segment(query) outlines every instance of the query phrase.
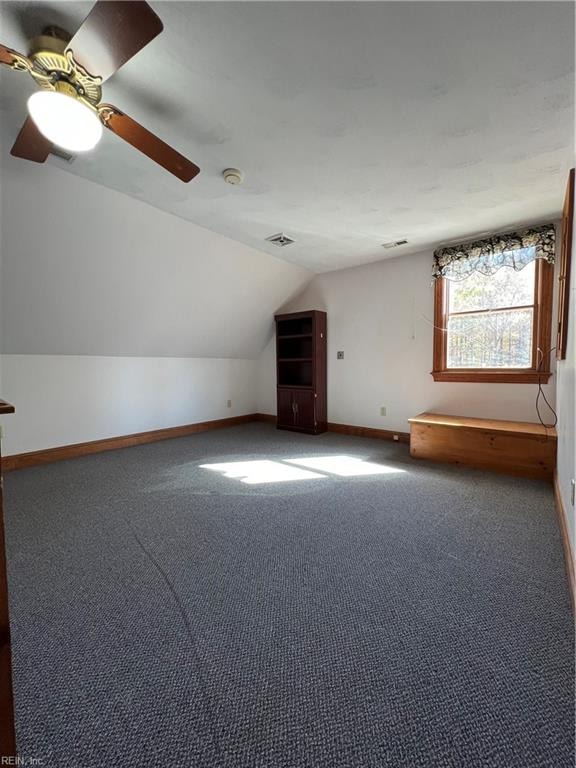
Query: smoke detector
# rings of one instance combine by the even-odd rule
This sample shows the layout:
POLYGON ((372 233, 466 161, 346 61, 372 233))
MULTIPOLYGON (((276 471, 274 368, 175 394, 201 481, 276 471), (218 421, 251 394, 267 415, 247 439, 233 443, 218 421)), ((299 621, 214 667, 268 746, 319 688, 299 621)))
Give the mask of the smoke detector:
POLYGON ((291 244, 295 242, 294 240, 283 233, 279 233, 268 237, 267 236, 266 240, 280 247, 284 247, 291 244))
POLYGON ((386 249, 390 249, 398 247, 406 244, 409 242, 405 239, 394 241, 393 241, 385 243, 382 244, 382 247, 386 249))
POLYGON ((223 171, 223 177, 226 183, 233 185, 239 185, 243 182, 244 178, 243 172, 238 169, 232 168, 228 168, 223 171))

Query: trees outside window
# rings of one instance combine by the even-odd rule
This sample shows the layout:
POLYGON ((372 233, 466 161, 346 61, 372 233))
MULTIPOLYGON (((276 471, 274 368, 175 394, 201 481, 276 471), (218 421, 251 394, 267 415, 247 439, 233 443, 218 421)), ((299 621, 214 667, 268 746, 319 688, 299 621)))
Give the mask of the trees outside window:
POLYGON ((490 276, 475 271, 463 280, 454 281, 441 278, 436 281, 435 302, 434 367, 432 374, 436 381, 546 382, 549 377, 550 328, 553 278, 553 266, 540 259, 534 259, 518 271, 506 265, 490 276))

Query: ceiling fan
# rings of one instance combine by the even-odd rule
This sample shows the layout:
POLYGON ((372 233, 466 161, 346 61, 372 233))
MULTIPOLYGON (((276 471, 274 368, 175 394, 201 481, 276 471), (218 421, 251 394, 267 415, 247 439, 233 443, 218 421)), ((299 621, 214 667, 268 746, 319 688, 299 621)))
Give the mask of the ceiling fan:
POLYGON ((31 42, 29 55, 25 56, 0 44, 0 63, 14 70, 29 73, 42 90, 33 94, 28 101, 29 114, 11 150, 13 156, 41 163, 45 162, 54 144, 72 153, 93 149, 102 136, 102 125, 184 182, 188 182, 201 171, 197 166, 113 105, 102 102, 102 84, 164 29, 162 22, 149 5, 141 0, 98 0, 73 37, 57 27, 47 27, 42 34, 31 42))

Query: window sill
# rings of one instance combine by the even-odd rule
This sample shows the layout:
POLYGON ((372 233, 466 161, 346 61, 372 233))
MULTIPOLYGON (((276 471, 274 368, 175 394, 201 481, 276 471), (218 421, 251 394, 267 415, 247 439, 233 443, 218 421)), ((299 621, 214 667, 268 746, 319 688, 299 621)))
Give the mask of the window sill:
POLYGON ((455 370, 432 371, 431 374, 435 382, 447 382, 498 383, 535 384, 548 382, 552 374, 548 371, 520 370, 468 369, 453 369, 455 370))

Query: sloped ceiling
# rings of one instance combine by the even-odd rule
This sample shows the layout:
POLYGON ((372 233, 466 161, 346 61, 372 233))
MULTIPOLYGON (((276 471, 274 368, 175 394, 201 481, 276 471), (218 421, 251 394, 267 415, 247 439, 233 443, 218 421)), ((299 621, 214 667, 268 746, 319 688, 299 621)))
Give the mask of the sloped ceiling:
POLYGON ((1 271, 0 276, 1 352, 9 354, 33 354, 256 358, 272 334, 273 313, 313 277, 308 270, 273 257, 154 208, 144 203, 52 167, 38 168, 6 156, 0 166, 2 192, 0 230, 1 271))
MULTIPOLYGON (((166 30, 105 85, 105 96, 201 165, 202 175, 185 186, 109 134, 95 152, 78 158, 65 170, 129 195, 263 251, 319 271, 357 265, 482 232, 553 217, 559 213, 566 171, 573 161, 574 4, 561 2, 192 3, 152 2, 166 30), (240 167, 247 175, 244 186, 233 188, 223 183, 220 172, 228 166, 240 167), (283 230, 298 242, 278 252, 264 238, 283 230), (405 237, 410 243, 401 250, 384 251, 381 243, 405 237)), ((49 22, 75 30, 91 7, 91 3, 3 3, 1 9, 2 42, 26 50, 26 40, 49 22)), ((14 139, 24 116, 26 100, 33 87, 27 76, 3 72, 0 104, 9 141, 14 139)))

